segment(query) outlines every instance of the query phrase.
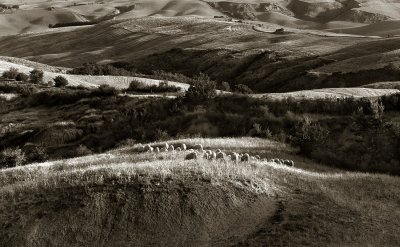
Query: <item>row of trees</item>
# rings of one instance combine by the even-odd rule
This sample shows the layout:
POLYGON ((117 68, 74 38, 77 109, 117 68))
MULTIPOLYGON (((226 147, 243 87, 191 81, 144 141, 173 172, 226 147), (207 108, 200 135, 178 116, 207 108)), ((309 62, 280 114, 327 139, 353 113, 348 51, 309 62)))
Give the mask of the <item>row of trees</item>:
MULTIPOLYGON (((44 74, 42 70, 35 69, 31 71, 30 71, 29 75, 21 72, 16 68, 11 68, 7 71, 4 71, 2 75, 3 78, 22 82, 27 82, 35 84, 43 84, 44 82, 44 74)), ((68 81, 65 77, 61 76, 58 76, 53 79, 55 88, 56 87, 64 87, 68 85, 68 81)), ((53 82, 50 83, 53 84, 53 82)))

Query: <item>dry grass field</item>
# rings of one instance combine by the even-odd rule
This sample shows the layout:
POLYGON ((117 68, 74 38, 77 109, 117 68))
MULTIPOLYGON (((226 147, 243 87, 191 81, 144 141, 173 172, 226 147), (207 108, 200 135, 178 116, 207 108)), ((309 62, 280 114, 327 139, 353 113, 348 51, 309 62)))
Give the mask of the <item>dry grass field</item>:
POLYGON ((69 246, 238 246, 350 246, 400 246, 400 148, 400 0, 73 0, 1 0, 0 9, 0 246, 14 247, 69 246), (43 71, 43 82, 39 75, 25 78, 34 69, 43 71), (159 151, 166 142, 175 147, 159 151), (200 145, 211 154, 201 151, 200 145))
MULTIPOLYGON (((166 242, 168 246, 199 245, 218 246, 246 245, 257 246, 265 242, 275 246, 303 245, 312 246, 330 245, 335 246, 395 246, 399 244, 397 233, 400 216, 398 190, 399 178, 390 176, 332 171, 317 172, 298 167, 292 168, 269 162, 258 161, 234 163, 202 160, 183 160, 187 152, 147 153, 137 153, 137 145, 114 150, 108 153, 71 159, 29 165, 0 171, 1 222, 0 241, 8 246, 41 245, 50 242, 59 246, 156 245, 166 242)), ((266 152, 275 152, 276 157, 285 148, 282 144, 260 139, 193 139, 175 140, 170 143, 203 143, 206 148, 260 153, 263 158, 266 152)))

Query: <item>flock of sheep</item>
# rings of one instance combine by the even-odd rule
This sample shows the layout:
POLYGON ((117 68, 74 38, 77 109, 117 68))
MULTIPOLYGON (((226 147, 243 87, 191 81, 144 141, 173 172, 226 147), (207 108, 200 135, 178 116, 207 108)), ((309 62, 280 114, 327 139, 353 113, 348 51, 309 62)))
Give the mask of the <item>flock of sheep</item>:
POLYGON ((160 146, 152 146, 148 144, 142 147, 142 152, 153 152, 157 153, 164 152, 176 152, 185 151, 189 153, 185 156, 185 160, 192 160, 202 158, 209 160, 232 161, 236 163, 241 162, 257 161, 272 162, 278 164, 294 167, 294 162, 291 160, 284 160, 276 158, 270 160, 266 159, 262 159, 259 155, 252 156, 247 153, 241 154, 235 152, 225 153, 219 149, 215 151, 211 150, 205 150, 202 144, 195 144, 191 149, 187 149, 187 144, 181 144, 175 148, 174 146, 167 143, 165 143, 160 146))

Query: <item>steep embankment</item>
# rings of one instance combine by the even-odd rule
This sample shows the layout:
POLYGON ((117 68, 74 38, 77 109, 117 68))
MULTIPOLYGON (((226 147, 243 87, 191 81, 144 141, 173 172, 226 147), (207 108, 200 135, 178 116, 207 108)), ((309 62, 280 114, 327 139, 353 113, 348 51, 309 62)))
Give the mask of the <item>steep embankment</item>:
MULTIPOLYGON (((111 153, 33 165, 0 171, 0 244, 10 246, 110 246, 166 245, 171 246, 257 246, 267 243, 272 246, 319 246, 328 244, 360 246, 365 244, 394 246, 400 244, 397 231, 400 214, 398 207, 398 178, 379 175, 352 173, 322 173, 310 172, 297 168, 292 168, 265 161, 254 161, 241 163, 210 161, 201 158, 193 161, 183 161, 187 152, 139 153, 137 145, 116 150, 111 153)), ((207 148, 230 150, 244 147, 245 151, 264 152, 270 146, 270 141, 258 139, 246 145, 246 139, 206 139, 207 148)), ((182 142, 193 143, 197 140, 181 140, 174 143, 182 142)))

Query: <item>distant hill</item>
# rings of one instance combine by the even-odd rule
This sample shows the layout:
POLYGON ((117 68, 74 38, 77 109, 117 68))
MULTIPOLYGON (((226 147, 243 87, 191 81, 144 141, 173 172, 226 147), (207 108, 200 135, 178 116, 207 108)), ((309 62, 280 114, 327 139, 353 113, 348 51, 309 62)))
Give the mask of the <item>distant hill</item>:
POLYGON ((134 2, 129 0, 113 1, 107 0, 99 2, 90 2, 82 0, 70 1, 54 1, 36 0, 32 1, 6 0, 4 4, 21 6, 19 10, 0 13, 0 33, 5 34, 22 33, 32 31, 44 30, 50 24, 55 24, 59 22, 70 22, 86 20, 99 21, 115 18, 122 19, 147 16, 164 16, 168 17, 179 16, 227 16, 240 19, 273 23, 289 27, 318 29, 322 30, 340 28, 348 28, 391 20, 400 19, 400 3, 394 0, 282 0, 231 0, 227 1, 215 0, 138 0, 134 2))

